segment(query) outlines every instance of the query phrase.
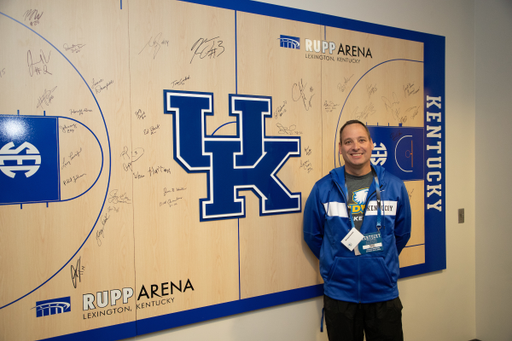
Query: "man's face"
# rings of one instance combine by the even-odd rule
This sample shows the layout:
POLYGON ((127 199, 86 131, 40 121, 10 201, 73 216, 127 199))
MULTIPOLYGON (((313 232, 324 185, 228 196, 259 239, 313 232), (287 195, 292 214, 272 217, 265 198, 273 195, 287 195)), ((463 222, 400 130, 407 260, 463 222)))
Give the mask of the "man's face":
POLYGON ((373 143, 365 129, 361 124, 355 123, 346 126, 343 130, 339 146, 340 152, 345 162, 345 170, 350 174, 358 176, 368 174, 371 170, 371 166, 370 161, 373 148, 373 143))

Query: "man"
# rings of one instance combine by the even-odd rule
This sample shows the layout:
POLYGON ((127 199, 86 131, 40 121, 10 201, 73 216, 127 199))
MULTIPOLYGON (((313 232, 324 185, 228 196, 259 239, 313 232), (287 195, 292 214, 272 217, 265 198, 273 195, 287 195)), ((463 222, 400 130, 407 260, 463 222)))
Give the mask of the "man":
POLYGON ((312 251, 320 259, 320 272, 324 281, 324 304, 326 325, 330 341, 362 341, 365 334, 367 341, 386 340, 403 340, 401 313, 402 307, 398 294, 397 281, 399 274, 399 254, 410 238, 411 224, 411 210, 407 191, 403 182, 380 166, 372 166, 371 161, 373 142, 366 126, 360 121, 352 120, 345 123, 340 130, 339 151, 345 162, 345 166, 334 169, 315 184, 306 203, 304 214, 304 239, 312 251))

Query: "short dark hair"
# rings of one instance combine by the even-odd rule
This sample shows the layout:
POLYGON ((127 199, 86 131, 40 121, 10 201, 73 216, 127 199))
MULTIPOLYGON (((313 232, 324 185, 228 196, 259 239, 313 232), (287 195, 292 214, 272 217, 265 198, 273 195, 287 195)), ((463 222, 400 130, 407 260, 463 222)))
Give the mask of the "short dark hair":
POLYGON ((340 129, 340 142, 342 142, 341 137, 342 139, 342 133, 345 127, 352 124, 358 124, 362 125, 365 129, 368 135, 368 137, 371 141, 371 135, 366 125, 362 122, 358 120, 354 119, 346 122, 345 123, 340 129))

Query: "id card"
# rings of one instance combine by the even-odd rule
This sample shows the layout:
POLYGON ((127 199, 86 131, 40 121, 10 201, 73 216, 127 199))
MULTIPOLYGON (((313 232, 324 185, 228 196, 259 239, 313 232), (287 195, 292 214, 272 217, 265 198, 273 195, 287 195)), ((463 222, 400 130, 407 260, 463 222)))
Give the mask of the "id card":
POLYGON ((362 241, 358 244, 358 249, 361 255, 373 252, 381 251, 383 250, 383 246, 382 239, 380 232, 373 232, 375 233, 371 233, 364 235, 362 241))
POLYGON ((343 239, 341 242, 344 245, 351 251, 355 250, 354 249, 360 242, 364 237, 364 235, 359 232, 356 228, 352 228, 349 232, 343 239))

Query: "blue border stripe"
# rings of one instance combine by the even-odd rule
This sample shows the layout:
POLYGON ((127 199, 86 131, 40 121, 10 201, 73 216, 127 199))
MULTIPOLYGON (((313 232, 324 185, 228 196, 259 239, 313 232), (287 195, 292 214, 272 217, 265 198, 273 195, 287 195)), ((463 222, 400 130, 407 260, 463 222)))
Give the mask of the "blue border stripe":
POLYGON ((312 298, 323 295, 323 284, 309 286, 311 287, 300 288, 282 292, 224 303, 175 313, 148 318, 122 324, 84 331, 41 340, 76 341, 86 341, 93 340, 97 341, 122 339, 196 323, 256 310, 312 298))
POLYGON ((191 324, 251 311, 312 298, 323 295, 323 284, 313 286, 251 298, 234 301, 205 307, 144 319, 137 320, 137 330, 138 334, 144 334, 191 324))
MULTIPOLYGON (((445 82, 445 54, 446 44, 445 37, 437 37, 433 36, 424 45, 424 82, 425 98, 428 96, 442 96, 442 108, 430 111, 440 112, 442 118, 440 123, 442 136, 441 140, 442 146, 441 154, 442 158, 441 169, 442 177, 441 184, 442 192, 441 201, 442 212, 433 209, 427 210, 425 206, 425 257, 426 263, 425 269, 422 273, 446 269, 446 235, 445 231, 446 227, 446 184, 445 177, 446 154, 445 150, 446 142, 445 133, 446 135, 445 122, 446 118, 445 111, 446 105, 445 82)), ((428 151, 425 149, 425 157, 428 158, 428 151)), ((425 203, 427 200, 427 194, 425 191, 425 203)), ((425 112, 429 111, 425 107, 425 112)))
POLYGON ((309 11, 300 9, 292 8, 271 4, 245 0, 233 1, 235 0, 179 0, 179 1, 238 11, 278 18, 314 24, 322 25, 367 33, 416 41, 424 41, 435 35, 388 26, 352 19, 309 11))
POLYGON ((72 341, 91 341, 89 340, 99 341, 118 340, 137 336, 136 325, 136 321, 115 325, 97 329, 94 329, 76 333, 63 335, 51 338, 45 339, 40 339, 40 341, 45 340, 50 340, 63 341, 67 340, 72 341))

